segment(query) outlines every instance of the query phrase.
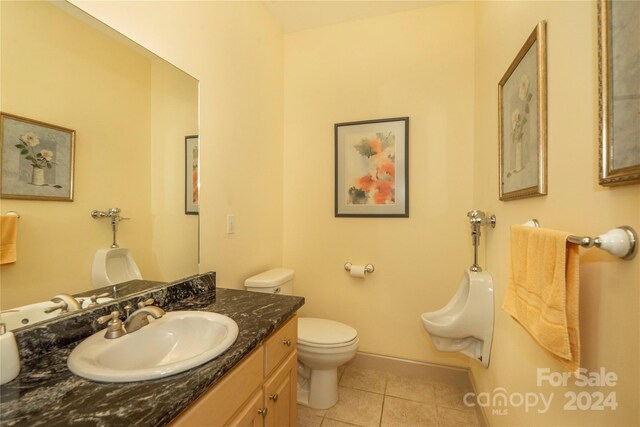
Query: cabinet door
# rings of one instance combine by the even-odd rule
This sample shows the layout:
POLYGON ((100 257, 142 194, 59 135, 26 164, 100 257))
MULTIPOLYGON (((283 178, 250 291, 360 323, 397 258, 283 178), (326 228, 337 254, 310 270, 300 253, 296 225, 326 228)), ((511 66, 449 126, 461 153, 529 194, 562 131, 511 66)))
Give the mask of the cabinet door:
POLYGON ((244 403, 253 396, 254 391, 259 390, 262 396, 262 383, 264 351, 261 345, 249 355, 243 361, 224 376, 213 388, 206 392, 170 423, 170 427, 203 427, 207 426, 218 427, 226 424, 240 408, 244 408, 244 403))
POLYGON ((265 421, 265 427, 292 427, 296 426, 297 406, 297 352, 293 351, 278 369, 265 382, 264 386, 265 406, 267 410, 265 421))
POLYGON ((264 427, 264 417, 267 415, 263 404, 264 400, 264 396, 262 390, 259 390, 246 404, 241 411, 236 414, 226 425, 230 427, 264 427))

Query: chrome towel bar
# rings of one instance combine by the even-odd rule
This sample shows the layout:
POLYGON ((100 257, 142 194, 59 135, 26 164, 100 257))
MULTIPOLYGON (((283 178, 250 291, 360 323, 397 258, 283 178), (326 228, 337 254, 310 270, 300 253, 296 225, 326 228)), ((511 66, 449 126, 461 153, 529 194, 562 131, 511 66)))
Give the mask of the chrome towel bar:
MULTIPOLYGON (((568 242, 579 245, 584 248, 596 247, 604 250, 624 260, 630 260, 634 258, 638 250, 638 236, 636 231, 630 226, 622 225, 596 237, 570 235, 566 238, 568 242)), ((535 219, 531 219, 522 225, 538 228, 540 227, 539 221, 535 219)))

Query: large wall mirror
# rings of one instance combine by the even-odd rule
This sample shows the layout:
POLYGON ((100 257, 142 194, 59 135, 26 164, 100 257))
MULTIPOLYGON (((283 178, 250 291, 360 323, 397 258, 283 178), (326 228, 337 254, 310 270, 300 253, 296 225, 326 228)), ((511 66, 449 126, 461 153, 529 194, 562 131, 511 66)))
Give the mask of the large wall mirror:
MULTIPOLYGON (((130 250, 145 280, 167 282, 198 273, 198 215, 185 215, 185 137, 198 134, 198 81, 67 2, 0 2, 0 65, 1 112, 75 130, 74 201, 29 200, 1 199, 1 213, 18 212, 17 262, 1 266, 0 306, 2 310, 48 300, 60 293, 76 294, 92 289, 91 272, 94 255, 98 249, 108 248, 112 242, 112 229, 108 219, 92 219, 91 210, 121 209, 121 217, 131 218, 120 223, 117 236, 119 245, 130 250)), ((16 141, 3 141, 11 149, 16 141)))

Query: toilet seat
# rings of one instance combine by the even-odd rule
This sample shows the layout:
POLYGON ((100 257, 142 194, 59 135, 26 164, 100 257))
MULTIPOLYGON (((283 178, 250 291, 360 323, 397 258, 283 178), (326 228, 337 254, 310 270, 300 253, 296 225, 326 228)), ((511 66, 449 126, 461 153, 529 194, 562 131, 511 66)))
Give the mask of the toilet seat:
POLYGON ((323 348, 332 348, 349 346, 358 341, 357 331, 352 327, 336 321, 326 319, 312 318, 298 318, 298 344, 310 347, 323 348))

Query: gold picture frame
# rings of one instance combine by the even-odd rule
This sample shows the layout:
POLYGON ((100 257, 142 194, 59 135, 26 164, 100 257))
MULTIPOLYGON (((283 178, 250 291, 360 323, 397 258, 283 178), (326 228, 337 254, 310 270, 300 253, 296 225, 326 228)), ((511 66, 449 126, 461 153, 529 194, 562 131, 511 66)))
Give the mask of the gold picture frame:
POLYGON ((1 198, 12 199, 66 201, 73 201, 74 191, 74 170, 75 130, 70 129, 6 113, 0 113, 0 135, 1 171, 0 176, 1 198))
POLYGON ((199 190, 200 186, 199 173, 199 135, 191 135, 185 137, 185 214, 190 215, 199 215, 199 190))
POLYGON ((597 5, 598 37, 598 81, 599 103, 599 184, 605 186, 640 183, 640 118, 637 113, 640 105, 640 90, 633 69, 637 64, 633 58, 640 53, 640 28, 631 21, 626 26, 624 21, 632 20, 640 14, 640 3, 605 0, 599 0, 597 5))
POLYGON ((543 195, 547 195, 547 91, 546 48, 546 21, 540 21, 528 38, 498 84, 499 148, 499 198, 503 201, 543 195))

